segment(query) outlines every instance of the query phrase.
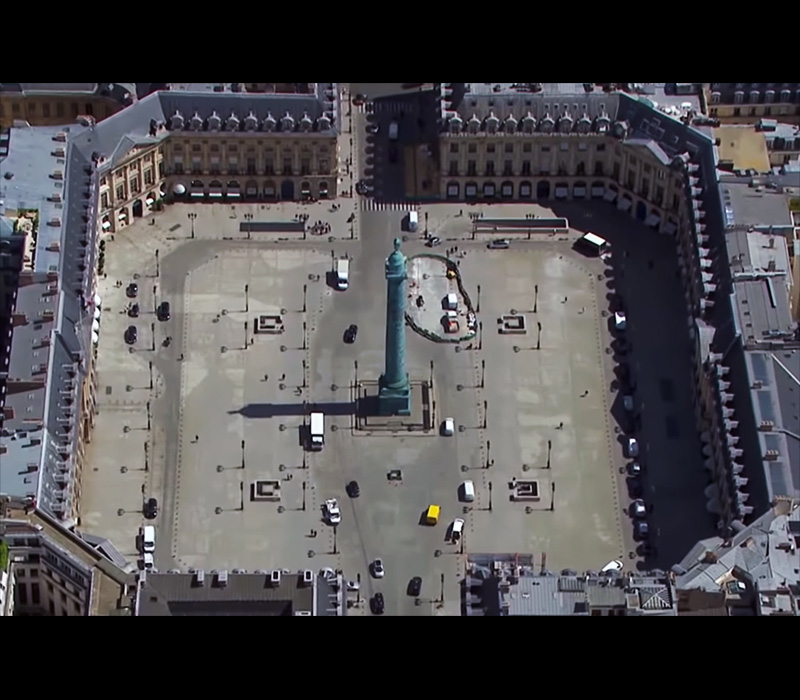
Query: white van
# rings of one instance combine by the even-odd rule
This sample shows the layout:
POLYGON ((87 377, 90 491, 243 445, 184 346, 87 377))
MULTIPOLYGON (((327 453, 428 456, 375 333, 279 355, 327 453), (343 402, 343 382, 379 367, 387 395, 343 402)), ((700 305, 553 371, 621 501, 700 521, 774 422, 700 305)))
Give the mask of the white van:
POLYGON ((393 120, 389 125, 388 136, 391 141, 395 141, 398 139, 399 131, 399 126, 398 122, 393 120))
POLYGON ((152 554, 155 550, 156 540, 156 536, 155 527, 151 525, 141 527, 141 543, 143 552, 152 554))
POLYGON ((418 230, 419 224, 419 217, 417 211, 410 211, 408 214, 407 224, 408 226, 408 231, 415 234, 418 230))
POLYGON ((323 449, 324 443, 324 414, 320 412, 313 412, 310 416, 310 449, 313 451, 319 451, 323 449))
POLYGON ((337 289, 341 291, 347 290, 349 286, 349 259, 345 258, 341 258, 336 261, 336 279, 337 289))
POLYGON ((475 488, 473 480, 465 480, 461 485, 460 492, 461 490, 461 498, 463 502, 469 503, 475 501, 475 488))

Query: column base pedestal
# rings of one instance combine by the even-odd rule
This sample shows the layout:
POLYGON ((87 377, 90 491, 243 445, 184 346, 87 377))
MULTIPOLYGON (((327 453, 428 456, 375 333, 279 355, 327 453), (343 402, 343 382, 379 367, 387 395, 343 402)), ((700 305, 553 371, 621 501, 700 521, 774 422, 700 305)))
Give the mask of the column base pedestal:
POLYGON ((383 380, 381 376, 378 398, 378 414, 381 416, 410 416, 412 412, 411 386, 407 377, 405 386, 399 387, 392 387, 384 385, 383 380))

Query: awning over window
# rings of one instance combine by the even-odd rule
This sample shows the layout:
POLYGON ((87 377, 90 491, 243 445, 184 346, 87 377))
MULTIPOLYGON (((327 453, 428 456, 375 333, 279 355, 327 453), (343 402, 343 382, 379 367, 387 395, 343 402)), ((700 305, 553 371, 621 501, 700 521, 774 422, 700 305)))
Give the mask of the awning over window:
POLYGON ((246 190, 246 195, 249 196, 257 196, 258 192, 258 191, 257 187, 247 187, 246 190))
POLYGON ((237 188, 232 190, 228 190, 227 195, 230 198, 240 198, 240 192, 237 188))
POLYGON ((529 184, 521 184, 520 187, 520 197, 524 197, 526 198, 531 197, 532 193, 532 186, 529 184))
POLYGON ((576 186, 573 190, 573 196, 578 198, 582 198, 586 196, 586 188, 581 186, 576 186))
POLYGON ((100 307, 101 305, 102 300, 100 296, 96 294, 93 299, 95 307, 100 307))
POLYGON ((677 232, 678 228, 676 224, 672 222, 667 222, 664 228, 664 232, 669 235, 673 235, 677 232))
POLYGON ((453 198, 457 198, 459 194, 459 185, 448 185, 447 190, 447 196, 453 198))
POLYGON ((568 197, 569 191, 568 187, 555 187, 555 198, 560 199, 564 199, 568 197))
POLYGON ((650 214, 646 220, 646 225, 655 228, 659 227, 661 219, 659 215, 655 214, 650 214))
POLYGON ((100 317, 101 319, 102 312, 100 307, 95 307, 94 315, 94 319, 99 321, 100 317))
POLYGON ((92 334, 92 341, 95 346, 99 343, 99 335, 98 333, 93 331, 92 334))
POLYGON ((93 323, 92 328, 95 333, 99 332, 100 329, 100 325, 98 320, 94 320, 93 323))
POLYGON ((632 200, 624 195, 619 201, 618 206, 618 210, 625 212, 629 210, 632 206, 632 200))
POLYGON ((508 184, 510 185, 503 185, 502 188, 502 195, 506 197, 512 197, 513 195, 513 185, 508 184))
POLYGON ((206 195, 205 194, 202 190, 193 190, 191 193, 191 197, 196 198, 202 198, 206 195))
POLYGON ((274 187, 266 187, 265 186, 264 191, 265 196, 270 197, 274 197, 276 191, 274 187))
POLYGON ((613 202, 617 199, 618 193, 612 190, 607 190, 604 195, 604 200, 608 202, 613 202))
POLYGON ((120 212, 120 213, 118 216, 119 220, 124 221, 126 218, 127 220, 127 214, 124 212, 120 212))
POLYGON ((591 187, 591 197, 596 198, 604 197, 606 191, 604 187, 591 187))
POLYGON ((155 200, 153 198, 149 197, 147 199, 146 197, 145 203, 148 205, 146 206, 151 206, 153 205, 155 200))
POLYGON ((103 230, 107 230, 111 228, 111 222, 106 220, 107 221, 102 222, 102 228, 103 230))
POLYGON ((222 198, 223 194, 223 192, 219 189, 214 189, 209 192, 209 197, 214 198, 222 198))
POLYGON ((494 196, 496 191, 495 185, 490 183, 488 183, 484 185, 483 190, 485 196, 494 196))
POLYGON ((473 185, 467 185, 465 189, 465 193, 467 197, 475 197, 477 194, 477 186, 473 185))

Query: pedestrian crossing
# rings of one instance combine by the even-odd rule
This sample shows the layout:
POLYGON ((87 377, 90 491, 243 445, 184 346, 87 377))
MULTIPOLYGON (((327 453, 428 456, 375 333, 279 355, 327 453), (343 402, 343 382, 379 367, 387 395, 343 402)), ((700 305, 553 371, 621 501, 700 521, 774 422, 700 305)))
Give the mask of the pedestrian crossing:
POLYGON ((412 202, 405 201, 399 202, 393 202, 377 201, 371 198, 361 199, 361 211, 413 211, 417 206, 412 202))
POLYGON ((409 105, 402 103, 377 101, 379 102, 372 103, 372 112, 380 114, 386 114, 399 115, 400 113, 409 109, 409 105))

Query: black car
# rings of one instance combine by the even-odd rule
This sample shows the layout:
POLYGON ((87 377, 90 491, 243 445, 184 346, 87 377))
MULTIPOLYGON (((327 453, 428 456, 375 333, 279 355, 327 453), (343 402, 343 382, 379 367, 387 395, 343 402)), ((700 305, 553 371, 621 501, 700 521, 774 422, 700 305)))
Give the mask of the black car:
POLYGON ((628 479, 628 490, 629 496, 633 499, 638 499, 642 498, 643 494, 643 489, 642 482, 638 478, 632 477, 628 479))
POLYGON ((145 502, 144 509, 144 517, 149 520, 156 519, 158 512, 158 504, 156 498, 150 498, 145 502))
POLYGON ((426 246, 429 247, 436 247, 440 245, 441 243, 441 239, 437 236, 431 236, 426 242, 426 246))
POLYGON ((380 615, 384 613, 385 609, 385 603, 384 598, 382 593, 378 592, 374 596, 371 600, 371 609, 373 614, 380 615))
POLYGON ((344 342, 348 344, 354 343, 357 337, 358 330, 358 326, 352 323, 347 329, 344 334, 344 342))
POLYGON ((138 284, 134 283, 130 283, 126 289, 126 294, 128 298, 134 298, 138 296, 139 291, 138 284))
POLYGON ((390 144, 388 154, 389 158, 389 162, 393 164, 397 163, 398 157, 398 150, 396 144, 390 144))
POLYGON ((409 596, 414 597, 419 597, 421 593, 422 581, 422 577, 413 577, 410 581, 408 585, 407 592, 409 596))
POLYGON ((129 306, 128 312, 128 316, 132 318, 138 318, 140 311, 140 307, 138 303, 134 303, 129 306))
POLYGON ((124 336, 124 340, 128 345, 132 345, 136 343, 138 339, 138 332, 136 326, 129 326, 126 330, 124 336))
POLYGON ((349 497, 354 498, 359 497, 360 493, 360 489, 359 485, 357 481, 353 480, 348 483, 346 487, 346 492, 349 497))
POLYGON ((169 302, 165 301, 158 306, 157 311, 157 316, 160 321, 167 321, 171 318, 170 311, 170 306, 169 302))

